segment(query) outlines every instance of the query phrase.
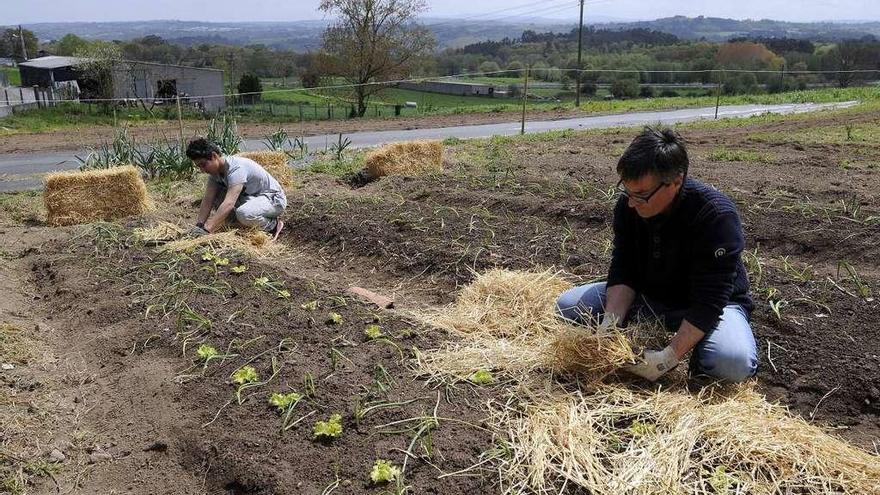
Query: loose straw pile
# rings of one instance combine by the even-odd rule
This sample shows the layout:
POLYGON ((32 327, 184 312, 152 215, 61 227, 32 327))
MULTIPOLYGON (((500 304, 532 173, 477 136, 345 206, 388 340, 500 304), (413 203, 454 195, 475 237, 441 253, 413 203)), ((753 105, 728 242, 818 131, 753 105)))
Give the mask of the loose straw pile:
POLYGON ((200 248, 209 248, 216 254, 242 253, 258 259, 277 258, 287 253, 284 244, 272 240, 271 236, 267 233, 259 230, 245 229, 240 230, 232 229, 196 237, 188 238, 184 237, 185 231, 176 225, 162 222, 152 227, 135 230, 135 235, 138 239, 147 244, 161 244, 160 250, 172 252, 191 252, 200 248))
POLYGON ((603 334, 589 327, 578 327, 559 320, 554 316, 556 297, 570 286, 555 274, 495 271, 480 275, 473 284, 463 290, 456 304, 422 318, 428 323, 455 333, 462 338, 440 349, 417 355, 418 370, 436 380, 467 380, 477 370, 491 370, 516 384, 507 388, 507 403, 492 403, 491 423, 510 448, 510 456, 498 459, 504 494, 536 493, 647 494, 880 494, 880 459, 822 431, 778 405, 770 404, 748 385, 706 390, 695 396, 682 390, 641 391, 601 382, 608 373, 634 360, 634 348, 656 339, 656 326, 603 334), (556 382, 553 375, 561 372, 578 375, 578 389, 571 391, 572 383, 556 382))
POLYGON ((626 364, 633 363, 636 357, 629 339, 622 332, 602 333, 588 327, 575 327, 556 317, 556 299, 570 284, 552 272, 525 272, 493 270, 481 275, 461 292, 455 305, 420 317, 429 325, 447 330, 463 337, 461 341, 447 344, 444 348, 417 356, 420 372, 435 379, 465 380, 475 372, 484 369, 498 372, 508 378, 520 380, 538 369, 557 373, 577 373, 582 380, 597 380, 626 364))
POLYGON ((561 486, 580 487, 592 494, 690 494, 694 493, 747 494, 880 494, 880 459, 822 431, 777 405, 768 403, 749 386, 737 386, 728 397, 707 390, 696 396, 683 392, 637 392, 618 386, 604 386, 586 396, 580 392, 533 394, 525 407, 518 401, 495 407, 492 419, 497 429, 507 433, 513 455, 499 466, 510 484, 503 493, 560 493, 561 486))

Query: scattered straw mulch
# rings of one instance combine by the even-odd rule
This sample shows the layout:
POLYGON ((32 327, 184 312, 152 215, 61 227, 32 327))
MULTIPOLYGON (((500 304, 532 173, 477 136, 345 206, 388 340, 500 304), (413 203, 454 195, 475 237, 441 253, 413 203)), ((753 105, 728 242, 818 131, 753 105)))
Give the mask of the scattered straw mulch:
POLYGON ((215 254, 223 254, 235 252, 243 253, 258 259, 277 258, 284 256, 288 251, 283 244, 273 240, 269 234, 262 231, 247 229, 230 229, 198 237, 186 238, 185 230, 176 225, 165 222, 147 228, 135 229, 135 237, 146 244, 160 245, 160 250, 172 252, 191 252, 200 248, 210 248, 215 254))
POLYGON ((413 141, 391 144, 380 148, 370 153, 366 159, 366 169, 373 178, 397 175, 404 176, 418 176, 429 173, 442 171, 442 158, 443 144, 438 141, 413 141))
POLYGON ((54 226, 82 224, 103 220, 107 221, 146 213, 152 207, 144 181, 136 168, 132 166, 121 166, 108 169, 71 172, 58 172, 49 174, 45 179, 44 201, 47 212, 47 222, 54 226))
POLYGON ((705 493, 730 494, 819 494, 842 493, 857 494, 880 493, 880 459, 828 434, 777 405, 770 404, 749 385, 740 385, 723 394, 708 388, 696 396, 683 391, 636 392, 620 386, 605 386, 586 395, 581 392, 534 394, 523 408, 509 404, 495 406, 493 421, 498 430, 506 431, 514 457, 501 462, 501 470, 512 483, 504 492, 558 493, 562 485, 582 487, 592 494, 680 494, 705 493))
POLYGON ((580 379, 595 381, 627 364, 634 363, 636 358, 630 338, 618 331, 605 333, 586 327, 574 327, 556 316, 556 299, 572 285, 552 272, 524 272, 493 270, 478 276, 474 282, 463 289, 454 305, 418 318, 432 326, 445 329, 463 337, 461 341, 447 344, 444 348, 419 355, 420 372, 433 377, 465 381, 475 372, 483 369, 497 372, 517 380, 537 370, 568 374, 577 373, 580 379))
POLYGON ((250 159, 258 163, 271 175, 275 178, 286 192, 290 191, 295 186, 293 169, 289 164, 289 158, 286 153, 279 151, 256 151, 240 153, 238 156, 250 159))
POLYGON ((657 339, 649 327, 600 335, 595 329, 570 325, 555 318, 555 299, 570 285, 552 273, 494 271, 481 275, 463 291, 456 304, 423 317, 423 321, 454 333, 462 338, 437 350, 417 354, 419 371, 438 380, 467 380, 476 370, 490 370, 507 377, 506 402, 491 403, 492 423, 510 454, 496 459, 504 494, 584 492, 594 494, 793 494, 880 494, 880 458, 848 444, 767 401, 749 385, 709 388, 694 396, 685 389, 633 390, 621 384, 603 384, 601 378, 634 358, 633 348, 657 339), (559 371, 577 375, 577 383, 555 381, 559 371))

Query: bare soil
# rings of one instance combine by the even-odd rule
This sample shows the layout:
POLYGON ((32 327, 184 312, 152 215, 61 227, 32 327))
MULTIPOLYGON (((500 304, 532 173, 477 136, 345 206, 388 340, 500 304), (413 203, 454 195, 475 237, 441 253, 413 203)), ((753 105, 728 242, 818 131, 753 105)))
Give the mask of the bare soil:
MULTIPOLYGON (((444 173, 423 178, 386 178, 358 187, 328 175, 302 174, 299 187, 291 192, 283 241, 293 253, 289 259, 260 262, 238 258, 218 270, 198 256, 174 260, 128 239, 132 225, 54 229, 7 220, 0 246, 4 255, 0 288, 8 295, 0 304, 3 321, 20 326, 46 353, 2 375, 2 418, 15 417, 14 428, 4 429, 3 448, 22 459, 44 459, 56 447, 68 456, 53 477, 32 475, 34 493, 75 493, 319 493, 339 481, 336 493, 381 493, 367 481, 374 459, 392 459, 399 465, 410 450, 406 479, 412 493, 498 493, 497 474, 477 469, 465 477, 437 477, 475 465, 496 442, 484 428, 485 403, 499 392, 491 387, 434 388, 411 374, 412 348, 434 348, 448 336, 410 324, 406 312, 453 301, 455 290, 485 268, 557 268, 577 282, 600 278, 608 268, 615 158, 631 139, 632 130, 613 134, 576 134, 552 141, 504 139, 481 145, 466 143, 447 148, 444 173), (308 375, 314 378, 315 393, 295 408, 296 427, 280 432, 282 418, 265 401, 270 392, 294 389, 303 393, 308 375), (239 406, 229 374, 248 360, 270 384, 246 390, 239 406), (396 298, 396 310, 383 312, 349 297, 344 290, 355 284, 396 298), (343 435, 327 443, 311 439, 312 424, 335 413, 343 415, 343 435), (235 356, 203 366, 193 362, 194 348, 201 339, 235 356), (259 275, 282 283, 291 296, 282 300, 253 285, 259 275), (413 401, 377 411, 356 422, 357 403, 413 401), (439 425, 411 444, 419 419, 436 408, 439 425), (367 340, 363 328, 378 323, 394 345, 367 340), (228 268, 246 263, 249 272, 233 276, 228 268), (343 316, 340 325, 327 323, 330 311, 343 316)), ((876 323, 880 270, 879 148, 869 144, 817 145, 759 142, 749 137, 757 133, 791 131, 811 125, 844 125, 842 118, 825 116, 811 121, 686 132, 692 157, 691 174, 733 196, 741 210, 750 253, 747 258, 756 306, 752 321, 760 349, 759 387, 771 398, 860 447, 875 453, 880 432, 880 333, 876 323), (719 146, 773 155, 773 163, 707 160, 719 146)), ((191 196, 170 202, 150 220, 191 218, 191 196)), ((28 463, 0 457, 0 467, 20 468, 28 463)), ((875 123, 873 114, 854 118, 875 123)))

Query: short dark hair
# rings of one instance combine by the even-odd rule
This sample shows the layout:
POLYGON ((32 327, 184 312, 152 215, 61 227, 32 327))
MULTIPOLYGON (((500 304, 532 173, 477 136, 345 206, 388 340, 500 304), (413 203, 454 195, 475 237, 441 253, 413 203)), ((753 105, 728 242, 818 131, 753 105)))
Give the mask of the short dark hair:
POLYGON ((218 146, 209 140, 203 137, 196 137, 189 141, 186 151, 186 155, 190 160, 205 159, 210 159, 213 153, 221 156, 221 151, 218 146))
POLYGON ((664 183, 670 182, 679 176, 686 176, 688 171, 689 159, 683 138, 675 131, 669 128, 663 128, 645 127, 641 133, 635 138, 620 158, 617 165, 617 174, 624 180, 636 180, 648 174, 654 174, 664 183))

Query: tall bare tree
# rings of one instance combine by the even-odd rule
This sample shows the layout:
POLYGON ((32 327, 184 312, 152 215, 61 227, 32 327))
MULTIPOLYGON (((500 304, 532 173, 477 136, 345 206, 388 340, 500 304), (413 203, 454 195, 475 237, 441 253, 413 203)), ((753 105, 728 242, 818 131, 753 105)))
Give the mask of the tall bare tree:
MULTIPOLYGON (((97 41, 89 44, 75 53, 81 60, 76 67, 83 98, 88 99, 108 100, 114 97, 114 73, 119 70, 122 63, 122 53, 118 45, 110 42, 97 41)), ((105 104, 110 104, 106 101, 101 102, 105 104)))
POLYGON ((322 11, 336 16, 336 21, 329 26, 323 35, 323 48, 333 58, 332 71, 354 86, 353 93, 357 103, 356 116, 364 116, 370 97, 385 87, 375 82, 404 78, 409 76, 414 63, 421 57, 430 54, 436 44, 432 33, 415 22, 417 14, 426 9, 426 2, 422 0, 322 0, 320 6, 322 11))

